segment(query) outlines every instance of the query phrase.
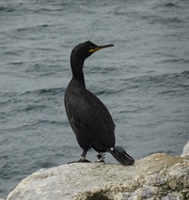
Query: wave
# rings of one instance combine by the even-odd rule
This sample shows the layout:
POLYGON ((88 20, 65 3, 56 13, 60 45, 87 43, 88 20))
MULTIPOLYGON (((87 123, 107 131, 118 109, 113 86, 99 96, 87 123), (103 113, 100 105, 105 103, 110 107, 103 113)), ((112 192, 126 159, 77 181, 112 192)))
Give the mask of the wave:
POLYGON ((23 102, 25 99, 22 97, 30 97, 28 98, 32 99, 32 97, 47 96, 62 95, 64 94, 65 90, 64 86, 59 88, 46 88, 34 90, 23 92, 25 93, 11 92, 0 92, 1 101, 0 103, 3 104, 10 103, 14 103, 23 102))
MULTIPOLYGON (((42 63, 37 63, 29 65, 27 68, 26 70, 25 68, 25 73, 29 73, 31 75, 35 77, 44 76, 42 77, 47 76, 51 76, 49 77, 56 76, 56 78, 59 74, 59 73, 63 72, 64 69, 63 68, 61 64, 55 64, 51 62, 53 61, 50 61, 46 60, 45 62, 47 63, 40 64, 42 63)), ((54 51, 51 49, 46 49, 46 51, 54 51)))
POLYGON ((122 93, 124 93, 128 94, 128 99, 129 97, 138 96, 144 96, 148 94, 152 96, 165 95, 170 97, 168 98, 172 98, 174 96, 186 96, 189 88, 189 71, 184 71, 180 73, 164 74, 157 75, 151 76, 146 76, 148 75, 135 77, 132 78, 119 80, 120 82, 118 88, 120 89, 120 93, 118 94, 122 95, 122 93))
POLYGON ((178 5, 174 3, 166 3, 165 6, 168 7, 178 7, 178 5))
POLYGON ((6 12, 4 13, 9 12, 14 12, 16 10, 12 7, 6 6, 8 7, 4 6, 5 7, 1 6, 0 7, 0 12, 6 12))
POLYGON ((157 86, 162 84, 175 83, 175 81, 181 81, 188 80, 189 76, 189 71, 182 71, 184 72, 176 73, 168 74, 164 74, 153 76, 141 76, 132 78, 127 80, 127 81, 131 82, 140 83, 140 84, 142 83, 146 83, 150 85, 154 85, 157 84, 157 86))
POLYGON ((5 127, 3 130, 3 132, 7 132, 5 131, 12 132, 17 132, 22 131, 35 129, 37 127, 38 130, 41 125, 41 127, 45 127, 49 126, 50 127, 55 126, 59 126, 68 125, 68 122, 65 120, 58 121, 52 120, 47 120, 37 119, 39 120, 35 120, 31 122, 24 124, 16 125, 13 127, 5 127))
POLYGON ((25 92, 20 95, 22 96, 32 95, 39 96, 52 96, 62 94, 65 92, 65 88, 63 87, 59 87, 61 88, 47 88, 41 89, 30 91, 25 92))

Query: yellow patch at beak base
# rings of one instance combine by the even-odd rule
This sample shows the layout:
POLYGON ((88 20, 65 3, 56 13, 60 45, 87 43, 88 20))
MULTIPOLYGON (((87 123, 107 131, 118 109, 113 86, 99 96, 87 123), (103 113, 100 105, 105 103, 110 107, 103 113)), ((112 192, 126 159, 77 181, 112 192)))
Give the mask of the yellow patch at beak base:
POLYGON ((93 53, 99 50, 109 47, 113 47, 115 45, 111 44, 106 45, 97 46, 94 48, 89 50, 90 53, 93 53))
POLYGON ((102 48, 97 47, 96 48, 90 49, 89 52, 92 53, 93 53, 101 49, 102 48))

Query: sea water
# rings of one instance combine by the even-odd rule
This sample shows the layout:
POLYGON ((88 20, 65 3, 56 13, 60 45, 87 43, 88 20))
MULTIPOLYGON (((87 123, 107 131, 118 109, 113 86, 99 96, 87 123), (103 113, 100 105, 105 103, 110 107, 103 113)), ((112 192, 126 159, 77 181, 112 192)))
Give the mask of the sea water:
MULTIPOLYGON (((0 0, 0 96, 0 197, 5 197, 24 178, 41 168, 47 168, 60 165, 78 159, 81 153, 81 149, 78 145, 67 119, 64 106, 64 96, 65 90, 71 78, 71 73, 69 59, 72 48, 79 43, 89 40, 100 45, 113 43, 114 47, 99 51, 86 60, 84 70, 87 88, 100 98, 110 111, 116 125, 116 144, 123 147, 130 155, 137 159, 156 152, 163 152, 175 155, 180 155, 185 144, 189 138, 189 25, 189 5, 187 0, 167 0, 163 1, 155 0, 149 1, 129 0, 108 1, 92 0, 88 1, 60 0, 0 0)), ((88 152, 87 158, 93 161, 97 160, 96 153, 92 150, 88 152)), ((116 163, 116 161, 108 154, 106 162, 116 163)))

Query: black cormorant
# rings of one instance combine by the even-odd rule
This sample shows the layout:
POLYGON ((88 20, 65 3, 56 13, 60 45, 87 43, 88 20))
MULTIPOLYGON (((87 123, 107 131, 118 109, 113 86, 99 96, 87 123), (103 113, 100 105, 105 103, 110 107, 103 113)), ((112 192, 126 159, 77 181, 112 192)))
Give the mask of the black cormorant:
POLYGON ((72 78, 66 90, 64 99, 67 116, 70 124, 76 136, 78 142, 80 146, 83 150, 80 160, 76 162, 90 162, 86 158, 87 151, 92 148, 98 152, 97 158, 99 162, 104 162, 105 156, 105 152, 110 152, 117 161, 124 165, 134 165, 134 160, 131 156, 126 153, 124 149, 115 145, 115 137, 114 133, 115 125, 111 116, 108 110, 104 104, 92 93, 86 89, 83 71, 84 60, 95 52, 101 49, 114 46, 111 44, 102 46, 98 46, 90 41, 87 41, 78 45, 72 50, 70 59, 72 72, 72 78))

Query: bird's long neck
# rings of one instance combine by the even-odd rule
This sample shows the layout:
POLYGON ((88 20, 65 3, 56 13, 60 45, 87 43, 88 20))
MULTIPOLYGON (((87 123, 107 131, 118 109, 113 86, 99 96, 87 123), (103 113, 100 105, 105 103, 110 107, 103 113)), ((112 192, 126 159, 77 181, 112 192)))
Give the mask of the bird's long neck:
POLYGON ((71 56, 70 63, 71 63, 72 75, 73 77, 72 78, 76 80, 84 87, 85 87, 85 81, 83 71, 84 60, 76 59, 75 57, 73 60, 71 56))

